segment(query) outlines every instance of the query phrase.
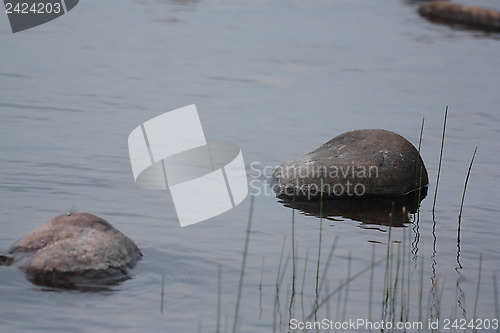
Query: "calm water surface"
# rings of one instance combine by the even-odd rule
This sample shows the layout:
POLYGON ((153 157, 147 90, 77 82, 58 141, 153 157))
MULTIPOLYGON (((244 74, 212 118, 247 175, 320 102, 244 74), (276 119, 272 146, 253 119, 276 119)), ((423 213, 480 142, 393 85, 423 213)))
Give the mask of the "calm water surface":
MULTIPOLYGON (((1 62, 0 67, 0 250, 5 251, 14 242, 46 220, 73 207, 102 216, 138 243, 145 256, 133 272, 133 279, 100 293, 48 290, 32 285, 17 268, 0 268, 0 330, 8 332, 138 332, 216 332, 218 317, 221 328, 232 329, 251 198, 232 210, 208 221, 180 229, 170 193, 140 189, 134 184, 128 156, 127 135, 139 124, 163 112, 196 103, 208 141, 225 140, 241 146, 252 183, 260 191, 273 166, 312 150, 342 132, 363 128, 382 128, 398 132, 418 146, 421 121, 426 118, 421 150, 431 181, 428 197, 422 202, 419 223, 391 230, 392 249, 408 256, 406 281, 410 280, 410 320, 418 320, 419 290, 423 290, 424 318, 473 318, 478 283, 479 257, 483 259, 476 312, 478 318, 496 318, 493 277, 500 274, 499 172, 500 115, 498 107, 500 36, 430 23, 416 15, 416 5, 402 1, 134 1, 102 1, 86 0, 62 18, 34 29, 12 35, 6 15, 0 15, 1 62), (431 213, 437 172, 444 108, 450 106, 445 147, 434 224, 431 213), (466 194, 459 249, 457 245, 457 224, 463 185, 475 146, 478 150, 466 194), (423 286, 419 287, 422 268, 423 286)), ((338 239, 326 276, 323 294, 335 289, 342 280, 371 265, 373 250, 377 260, 387 252, 388 228, 339 217, 324 221, 295 212, 294 218, 296 295, 290 311, 293 262, 286 259, 292 249, 292 210, 281 205, 271 194, 255 195, 252 226, 237 326, 239 332, 268 332, 288 330, 286 320, 308 314, 313 308, 319 247, 320 276, 324 271, 331 246, 338 239), (278 273, 283 275, 277 298, 276 285, 278 273), (280 270, 280 256, 284 242, 284 253, 280 270)), ((317 318, 341 320, 362 318, 381 319, 385 267, 383 263, 353 281, 317 312, 317 318)), ((482 5, 500 9, 497 1, 481 1, 482 5)))

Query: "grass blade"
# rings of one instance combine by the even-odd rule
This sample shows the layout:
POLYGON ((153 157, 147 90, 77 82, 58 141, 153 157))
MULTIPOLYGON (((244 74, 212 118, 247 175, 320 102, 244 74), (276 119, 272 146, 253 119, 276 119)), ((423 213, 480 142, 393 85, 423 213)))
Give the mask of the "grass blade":
POLYGON ((239 312, 241 297, 242 289, 244 278, 246 262, 248 254, 248 250, 250 235, 252 221, 253 213, 254 202, 255 196, 251 195, 250 211, 249 216, 246 233, 245 240, 243 256, 240 274, 240 278, 238 288, 237 299, 235 307, 235 311, 233 323, 233 328, 232 332, 235 333, 237 328, 239 312))
POLYGON ((436 185, 434 195, 432 211, 433 215, 433 220, 434 218, 435 212, 435 208, 437 196, 439 182, 441 169, 443 152, 444 146, 445 137, 446 125, 447 120, 448 106, 446 106, 446 107, 443 126, 442 139, 441 143, 440 156, 439 160, 437 177, 436 181, 436 185))

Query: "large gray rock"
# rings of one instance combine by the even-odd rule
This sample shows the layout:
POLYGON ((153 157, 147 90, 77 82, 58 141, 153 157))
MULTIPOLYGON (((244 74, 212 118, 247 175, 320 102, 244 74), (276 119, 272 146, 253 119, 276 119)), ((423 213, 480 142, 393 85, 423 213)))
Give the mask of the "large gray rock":
POLYGON ((428 184, 428 177, 426 169, 418 152, 410 142, 398 134, 384 130, 370 129, 352 131, 337 136, 314 151, 282 164, 273 174, 273 189, 278 196, 304 199, 319 198, 322 191, 324 197, 348 197, 352 198, 374 196, 398 196, 403 195, 428 184))
POLYGON ((132 266, 143 256, 135 243, 102 218, 91 214, 75 212, 70 214, 60 215, 48 221, 14 244, 9 251, 13 259, 12 264, 24 270, 32 281, 37 284, 68 288, 90 286, 109 285, 128 278, 128 269, 132 266))

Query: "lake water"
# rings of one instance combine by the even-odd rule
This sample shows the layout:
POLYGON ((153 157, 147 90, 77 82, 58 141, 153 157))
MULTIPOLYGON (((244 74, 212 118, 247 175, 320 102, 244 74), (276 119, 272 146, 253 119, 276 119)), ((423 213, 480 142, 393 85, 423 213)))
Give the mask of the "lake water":
MULTIPOLYGON (((390 239, 387 226, 365 224, 346 218, 320 219, 283 207, 269 191, 254 196, 253 215, 236 331, 247 332, 288 331, 288 318, 303 319, 330 292, 341 288, 317 312, 315 317, 342 321, 368 318, 375 322, 384 318, 385 261, 343 286, 345 278, 371 266, 373 251, 375 261, 386 256, 389 243, 394 254, 392 268, 397 287, 406 286, 395 296, 397 309, 409 315, 408 321, 463 318, 496 319, 493 277, 500 275, 499 171, 500 105, 500 35, 429 23, 416 13, 416 4, 403 1, 228 1, 164 0, 104 1, 86 0, 61 18, 28 31, 12 34, 6 15, 0 15, 0 152, 0 250, 6 251, 10 245, 46 220, 76 207, 103 217, 135 241, 145 256, 132 272, 133 278, 104 292, 55 291, 33 285, 15 267, 0 267, 0 330, 8 332, 138 332, 207 332, 232 331, 251 200, 250 196, 236 208, 202 223, 180 228, 170 192, 141 189, 134 184, 126 141, 131 130, 150 118, 185 105, 196 104, 208 141, 227 141, 240 145, 254 191, 267 189, 265 182, 273 167, 312 150, 337 135, 353 129, 381 128, 397 132, 418 146, 421 122, 425 118, 421 152, 430 177, 429 193, 422 203, 418 223, 392 229, 390 239), (432 214, 445 106, 449 107, 444 153, 434 220, 432 214), (457 231, 461 195, 474 147, 478 147, 467 189, 458 244, 457 231), (323 283, 316 299, 316 274, 323 283), (328 265, 328 254, 336 239, 336 247, 328 265), (291 253, 294 238, 294 261, 286 259, 291 253), (397 251, 402 259, 397 270, 397 251)), ((495 0, 464 1, 500 9, 495 0)))

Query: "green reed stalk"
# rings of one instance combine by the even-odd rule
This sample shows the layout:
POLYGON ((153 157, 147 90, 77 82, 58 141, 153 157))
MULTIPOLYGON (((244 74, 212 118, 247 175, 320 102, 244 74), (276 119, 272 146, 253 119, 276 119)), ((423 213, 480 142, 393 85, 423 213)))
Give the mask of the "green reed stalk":
POLYGON ((296 263, 295 242, 295 206, 294 208, 295 202, 295 194, 292 199, 292 253, 292 279, 291 296, 290 301, 289 312, 290 318, 292 315, 292 310, 294 302, 295 294, 296 269, 296 263))
POLYGON ((259 309, 260 307, 259 315, 259 319, 261 319, 262 313, 262 293, 263 281, 265 262, 265 258, 263 255, 262 259, 262 263, 260 279, 259 286, 259 309))
POLYGON ((345 318, 347 311, 347 304, 349 292, 349 278, 351 274, 351 268, 352 256, 350 250, 349 252, 348 259, 348 263, 346 279, 348 281, 345 286, 345 293, 344 298, 343 311, 341 319, 342 322, 345 322, 346 318, 345 318))
POLYGON ((245 269, 248 252, 249 243, 250 237, 251 226, 252 222, 254 205, 254 200, 255 196, 251 194, 250 211, 247 226, 244 248, 243 256, 240 274, 240 278, 238 288, 237 298, 235 308, 235 312, 233 321, 233 325, 232 332, 235 333, 238 326, 238 321, 240 304, 241 298, 242 288, 244 280, 245 269))
MULTIPOLYGON (((322 234, 322 230, 323 222, 322 224, 323 212, 323 191, 321 191, 320 194, 320 227, 319 232, 318 249, 318 253, 316 267, 315 288, 315 306, 317 307, 319 303, 318 304, 319 298, 319 280, 320 262, 321 256, 322 234)), ((323 181, 321 178, 321 189, 323 189, 323 181)))
POLYGON ((392 279, 392 250, 391 252, 392 246, 392 241, 391 237, 392 233, 393 217, 393 213, 394 201, 393 203, 389 217, 389 225, 387 247, 386 255, 385 259, 386 261, 384 277, 384 287, 382 304, 383 308, 382 319, 386 319, 388 306, 390 291, 390 287, 392 279))
POLYGON ((321 293, 322 287, 326 280, 326 276, 328 272, 328 271, 334 251, 336 247, 338 239, 338 235, 337 235, 334 240, 330 249, 330 251, 328 255, 327 260, 324 267, 319 286, 318 291, 319 289, 319 293, 321 293))
POLYGON ((308 248, 306 251, 306 255, 304 265, 304 267, 301 285, 301 303, 302 317, 303 319, 305 315, 304 300, 303 296, 304 294, 304 288, 306 276, 308 259, 308 248))
POLYGON ((452 310, 451 309, 450 319, 453 320, 457 319, 458 311, 459 294, 459 290, 458 285, 455 289, 455 302, 454 302, 452 310))
POLYGON ((220 333, 220 328, 221 308, 221 291, 222 285, 221 281, 222 279, 221 274, 222 269, 220 264, 218 267, 218 284, 217 288, 218 292, 217 303, 217 313, 216 332, 219 333, 220 333))
MULTIPOLYGON (((284 250, 286 241, 286 234, 283 239, 281 251, 280 258, 277 275, 275 287, 275 295, 273 309, 273 332, 276 332, 277 326, 276 319, 280 304, 279 303, 279 291, 281 284, 282 278, 282 274, 284 277, 284 273, 286 269, 287 263, 286 263, 284 268, 282 268, 284 250), (282 271, 283 269, 283 274, 281 273, 282 271)), ((286 261, 288 262, 288 258, 286 261)), ((281 317, 281 312, 280 315, 281 317)))
MULTIPOLYGON (((475 298, 473 314, 474 323, 478 322, 477 321, 477 308, 479 297, 480 287, 481 281, 482 261, 482 255, 481 253, 479 259, 478 278, 476 292, 476 296, 475 298)), ((475 327, 474 326, 473 332, 477 332, 477 328, 475 327)))
POLYGON ((446 107, 443 126, 442 139, 441 143, 440 156, 439 160, 437 177, 436 181, 436 185, 434 195, 432 211, 434 217, 435 212, 435 208, 437 196, 439 182, 441 169, 443 152, 445 139, 446 124, 447 120, 448 106, 446 106, 446 107))
MULTIPOLYGON (((498 295, 497 286, 496 275, 497 274, 493 273, 493 292, 494 296, 495 312, 495 318, 500 318, 500 308, 498 300, 498 295)), ((500 332, 500 326, 496 331, 497 333, 500 332)))
POLYGON ((459 216, 459 229, 460 227, 460 222, 462 215, 463 208, 466 190, 471 172, 471 170, 478 147, 476 147, 473 154, 468 170, 465 181, 464 186, 461 202, 459 216))
POLYGON ((408 259, 407 268, 407 281, 406 306, 406 310, 405 314, 404 321, 407 322, 409 321, 410 309, 410 296, 411 290, 410 286, 411 266, 411 249, 410 251, 411 243, 411 231, 409 227, 408 230, 408 235, 407 237, 409 246, 408 248, 407 261, 408 259))
POLYGON ((441 284, 441 288, 438 287, 437 292, 438 294, 436 302, 437 302, 436 311, 436 319, 438 319, 438 321, 441 317, 441 312, 442 298, 444 291, 445 280, 441 284))
MULTIPOLYGON (((419 304, 418 321, 421 322, 422 322, 422 311, 423 295, 423 291, 424 271, 424 256, 422 256, 420 266, 420 277, 419 296, 419 304)), ((419 328, 419 332, 421 331, 419 328)))
MULTIPOLYGON (((343 289, 339 291, 338 296, 337 294, 336 314, 335 318, 341 318, 341 314, 342 306, 341 306, 343 294, 343 289)), ((337 331, 336 329, 335 331, 337 331)))
POLYGON ((406 229, 404 229, 403 232, 403 243, 399 245, 402 247, 402 265, 401 263, 402 271, 400 294, 400 312, 399 321, 401 322, 405 321, 404 320, 406 304, 406 288, 406 281, 409 280, 409 275, 405 281, 406 271, 406 263, 407 265, 406 256, 406 247, 408 243, 406 241, 406 229))
MULTIPOLYGON (((373 244, 372 247, 371 266, 370 274, 369 293, 368 315, 369 321, 372 322, 372 310, 373 294, 374 272, 375 252, 375 244, 373 244)), ((371 326, 370 328, 370 333, 371 331, 371 326)))
MULTIPOLYGON (((421 150, 421 145, 423 136, 424 124, 425 118, 422 119, 422 120, 419 138, 418 151, 418 156, 420 156, 421 150)), ((421 190, 422 185, 421 180, 421 176, 419 181, 419 179, 416 179, 416 188, 419 189, 420 192, 421 190)), ((415 174, 417 178, 418 176, 418 172, 419 160, 417 157, 415 164, 415 174)))
POLYGON ((396 260, 396 269, 394 283, 391 296, 391 322, 396 322, 396 303, 398 287, 399 279, 400 281, 399 275, 401 263, 401 246, 398 245, 398 250, 396 260))
POLYGON ((160 311, 161 314, 163 314, 164 302, 164 279, 165 275, 163 274, 162 273, 161 290, 160 311))
POLYGON ((406 265, 406 244, 407 246, 406 237, 406 229, 404 229, 403 232, 403 241, 401 245, 400 243, 400 247, 402 247, 402 253, 401 268, 402 272, 400 293, 400 312, 399 321, 403 322, 404 317, 405 305, 405 291, 406 283, 405 285, 406 279, 405 281, 406 269, 405 271, 406 265))
MULTIPOLYGON (((325 313, 326 317, 324 318, 332 318, 331 311, 330 302, 327 302, 325 306, 325 313)), ((327 295, 330 291, 329 284, 327 280, 325 283, 325 291, 327 295)))

